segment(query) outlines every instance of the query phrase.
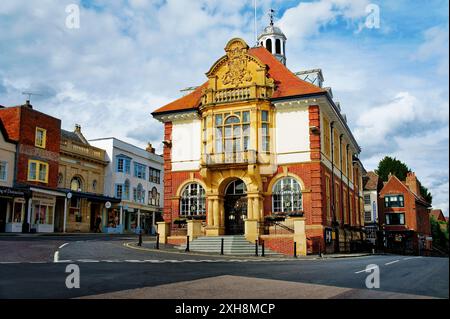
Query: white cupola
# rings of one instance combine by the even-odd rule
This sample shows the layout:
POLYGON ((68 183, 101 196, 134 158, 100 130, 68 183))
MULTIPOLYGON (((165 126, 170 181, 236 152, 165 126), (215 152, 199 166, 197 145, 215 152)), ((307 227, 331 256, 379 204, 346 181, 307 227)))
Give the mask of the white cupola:
POLYGON ((274 25, 274 12, 275 12, 272 8, 269 15, 270 17, 270 25, 266 27, 262 33, 258 37, 258 45, 265 47, 268 51, 272 53, 279 61, 286 65, 286 43, 287 39, 285 35, 280 28, 274 25))

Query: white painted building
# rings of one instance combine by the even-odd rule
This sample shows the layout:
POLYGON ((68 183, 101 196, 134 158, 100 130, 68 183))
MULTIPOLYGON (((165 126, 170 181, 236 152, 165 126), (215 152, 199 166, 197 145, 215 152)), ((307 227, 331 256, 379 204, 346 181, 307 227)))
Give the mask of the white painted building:
POLYGON ((90 145, 106 150, 106 159, 109 163, 105 170, 104 191, 104 195, 118 198, 122 200, 119 204, 112 208, 109 213, 106 226, 107 232, 138 232, 142 230, 147 233, 155 231, 155 223, 162 213, 164 193, 163 180, 163 160, 162 156, 155 154, 154 149, 150 146, 145 150, 115 138, 102 138, 89 141, 90 145))

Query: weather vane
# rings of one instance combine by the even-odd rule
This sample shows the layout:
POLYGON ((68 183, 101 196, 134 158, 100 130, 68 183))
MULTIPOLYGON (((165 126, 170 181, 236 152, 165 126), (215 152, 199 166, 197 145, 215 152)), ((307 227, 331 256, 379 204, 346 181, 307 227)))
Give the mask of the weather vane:
POLYGON ((274 9, 270 9, 269 13, 270 21, 270 25, 273 26, 274 24, 274 17, 275 11, 274 9))

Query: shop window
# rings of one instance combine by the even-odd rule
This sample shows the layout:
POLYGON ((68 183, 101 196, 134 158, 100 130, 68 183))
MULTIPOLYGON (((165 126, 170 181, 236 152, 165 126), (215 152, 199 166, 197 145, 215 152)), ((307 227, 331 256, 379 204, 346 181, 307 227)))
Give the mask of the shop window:
POLYGON ((206 215, 206 193, 204 189, 201 185, 196 183, 193 183, 186 186, 182 192, 180 203, 180 216, 206 215))
POLYGON ((25 203, 21 202, 19 202, 16 200, 13 205, 12 215, 11 213, 7 222, 10 223, 23 223, 25 214, 25 203))
POLYGON ((35 141, 35 146, 41 148, 45 149, 46 147, 46 137, 47 131, 44 129, 38 127, 36 128, 35 141))
POLYGON ((33 207, 33 215, 34 219, 33 222, 35 225, 42 224, 50 225, 53 224, 53 213, 54 207, 53 205, 49 205, 43 204, 39 202, 34 202, 33 207))
POLYGON ((300 185, 294 178, 290 177, 286 177, 277 181, 273 188, 272 197, 273 212, 278 213, 283 213, 302 212, 302 194, 301 190, 300 185))

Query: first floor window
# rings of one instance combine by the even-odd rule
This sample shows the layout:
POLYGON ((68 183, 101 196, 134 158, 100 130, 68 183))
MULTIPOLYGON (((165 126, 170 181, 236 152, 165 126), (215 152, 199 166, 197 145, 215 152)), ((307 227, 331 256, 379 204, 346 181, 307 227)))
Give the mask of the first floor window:
POLYGON ((156 184, 160 184, 161 182, 161 171, 153 168, 150 168, 149 171, 149 181, 154 183, 156 184))
POLYGON ((404 207, 404 196, 402 195, 386 195, 385 198, 385 207, 404 207))
POLYGON ((119 199, 122 199, 123 195, 123 185, 119 184, 117 185, 116 186, 115 197, 119 199))
POLYGON ((302 211, 302 194, 301 190, 300 185, 294 178, 288 177, 280 180, 276 183, 273 189, 273 193, 272 197, 273 203, 273 212, 277 213, 281 213, 298 212, 302 211))
POLYGON ((48 181, 48 171, 49 165, 46 163, 38 161, 32 160, 29 161, 28 170, 28 181, 34 181, 38 182, 47 183, 48 181))
POLYGON ((196 183, 193 183, 186 186, 182 193, 180 204, 180 216, 206 215, 206 194, 204 189, 201 185, 196 183))
POLYGON ((160 195, 157 190, 155 186, 152 190, 153 191, 149 191, 149 204, 153 206, 160 206, 160 195))
POLYGON ((7 162, 1 161, 0 162, 0 181, 6 181, 7 177, 7 168, 8 170, 7 162))
POLYGON ((370 195, 364 195, 364 204, 366 205, 370 205, 371 203, 371 199, 370 195))
POLYGON ((140 184, 139 183, 138 187, 133 189, 133 200, 138 203, 145 204, 145 190, 144 190, 142 185, 140 184))
POLYGON ((405 223, 405 214, 403 213, 387 213, 386 216, 386 225, 404 225, 405 223))

